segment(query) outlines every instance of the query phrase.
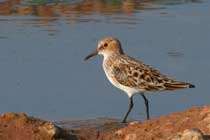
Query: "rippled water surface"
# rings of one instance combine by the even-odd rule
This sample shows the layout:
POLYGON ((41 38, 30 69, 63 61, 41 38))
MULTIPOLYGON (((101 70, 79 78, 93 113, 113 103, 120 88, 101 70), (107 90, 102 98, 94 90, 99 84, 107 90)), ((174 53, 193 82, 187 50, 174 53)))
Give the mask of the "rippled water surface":
MULTIPOLYGON (((172 92, 166 92, 150 94, 146 95, 150 101, 151 113, 153 118, 166 114, 186 109, 193 106, 199 106, 209 104, 210 100, 209 86, 210 82, 210 54, 210 1, 208 0, 95 0, 0 0, 0 113, 9 111, 20 112, 25 112, 29 114, 47 119, 54 120, 88 119, 102 117, 107 117, 120 119, 124 114, 127 109, 128 100, 127 95, 112 86, 108 81, 105 76, 101 65, 102 61, 102 57, 96 57, 88 62, 83 62, 84 57, 96 48, 98 39, 109 36, 114 36, 120 39, 123 45, 124 50, 127 54, 139 59, 159 70, 163 73, 184 81, 190 82, 196 85, 196 89, 191 89, 172 92)), ((144 102, 140 96, 135 96, 135 107, 129 117, 131 119, 139 119, 144 120, 145 116, 144 102)))

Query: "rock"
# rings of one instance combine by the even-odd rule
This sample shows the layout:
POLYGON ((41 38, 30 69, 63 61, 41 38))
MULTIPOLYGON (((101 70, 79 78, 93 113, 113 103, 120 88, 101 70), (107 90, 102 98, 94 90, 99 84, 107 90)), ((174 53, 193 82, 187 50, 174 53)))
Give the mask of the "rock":
POLYGON ((45 123, 45 124, 38 127, 38 128, 41 133, 45 133, 47 135, 52 138, 58 136, 59 134, 59 130, 56 126, 51 123, 45 123))
POLYGON ((176 138, 172 139, 173 140, 205 140, 204 137, 203 133, 198 129, 196 128, 192 129, 187 129, 182 133, 177 135, 176 138))
POLYGON ((8 112, 10 113, 5 113, 0 116, 0 140, 53 140, 66 138, 70 138, 71 136, 71 134, 69 134, 64 130, 54 125, 53 123, 42 120, 36 118, 30 117, 23 113, 14 113, 8 112))
POLYGON ((136 140, 136 134, 128 134, 127 136, 126 134, 125 140, 136 140))

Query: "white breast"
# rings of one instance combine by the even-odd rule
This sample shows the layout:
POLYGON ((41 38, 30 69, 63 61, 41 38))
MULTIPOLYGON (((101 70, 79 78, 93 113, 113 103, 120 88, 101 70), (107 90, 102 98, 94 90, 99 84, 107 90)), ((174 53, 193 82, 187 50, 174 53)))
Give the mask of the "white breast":
POLYGON ((108 66, 106 61, 104 58, 103 64, 103 68, 106 75, 106 76, 111 83, 116 87, 122 90, 130 97, 137 93, 142 92, 138 89, 137 89, 125 86, 119 83, 114 77, 113 73, 111 71, 111 67, 108 66))

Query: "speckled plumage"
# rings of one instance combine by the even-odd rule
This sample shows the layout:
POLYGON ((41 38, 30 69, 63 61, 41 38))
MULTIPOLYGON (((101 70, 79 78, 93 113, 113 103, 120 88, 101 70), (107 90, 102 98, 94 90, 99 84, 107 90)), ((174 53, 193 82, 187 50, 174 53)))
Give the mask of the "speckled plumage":
POLYGON ((134 88, 140 92, 151 92, 167 90, 173 90, 192 87, 192 85, 188 83, 177 81, 173 79, 161 74, 156 70, 150 67, 142 62, 130 57, 123 54, 113 54, 113 55, 105 59, 103 63, 103 67, 105 72, 107 76, 108 77, 112 78, 112 83, 119 88, 119 84, 129 87, 134 88))
POLYGON ((104 56, 103 63, 103 68, 107 77, 112 84, 118 88, 126 92, 129 97, 129 108, 125 116, 124 117, 123 122, 126 122, 126 120, 130 112, 133 107, 133 95, 138 94, 140 94, 143 98, 145 102, 146 109, 147 115, 147 119, 151 118, 150 117, 149 112, 149 106, 148 101, 144 94, 145 93, 161 91, 170 90, 174 90, 186 88, 194 88, 195 86, 189 83, 177 81, 160 73, 156 70, 147 65, 140 61, 126 55, 124 53, 119 40, 115 38, 105 38, 101 40, 100 40, 96 51, 86 57, 85 60, 89 59, 91 57, 99 54, 104 56))
POLYGON ((188 83, 177 81, 164 75, 163 75, 156 70, 147 65, 140 61, 128 56, 124 54, 120 43, 117 39, 113 38, 106 38, 99 41, 99 44, 105 44, 105 43, 109 44, 109 42, 116 41, 115 46, 111 46, 111 45, 106 47, 99 45, 98 49, 101 51, 108 49, 108 47, 110 47, 114 48, 108 52, 104 51, 105 55, 104 54, 103 67, 106 74, 106 75, 112 84, 118 88, 125 91, 128 95, 128 96, 132 96, 137 93, 144 92, 152 92, 168 90, 175 90, 185 88, 193 87, 194 86, 188 83))

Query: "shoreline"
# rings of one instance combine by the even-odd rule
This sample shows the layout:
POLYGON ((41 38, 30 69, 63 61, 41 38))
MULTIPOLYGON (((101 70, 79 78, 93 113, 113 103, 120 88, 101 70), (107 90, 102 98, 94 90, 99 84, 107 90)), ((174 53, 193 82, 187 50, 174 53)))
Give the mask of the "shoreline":
POLYGON ((95 123, 83 120, 84 126, 75 128, 76 129, 70 129, 64 126, 75 124, 77 122, 71 121, 63 122, 63 125, 56 123, 47 121, 37 118, 29 116, 23 113, 12 113, 10 112, 1 114, 0 119, 0 139, 5 140, 210 140, 210 105, 206 106, 200 107, 193 107, 189 109, 182 112, 173 113, 168 115, 162 116, 158 118, 147 121, 132 121, 125 124, 119 123, 119 121, 114 119, 109 119, 97 122, 97 118, 95 123), (91 129, 91 125, 94 126, 91 129))

